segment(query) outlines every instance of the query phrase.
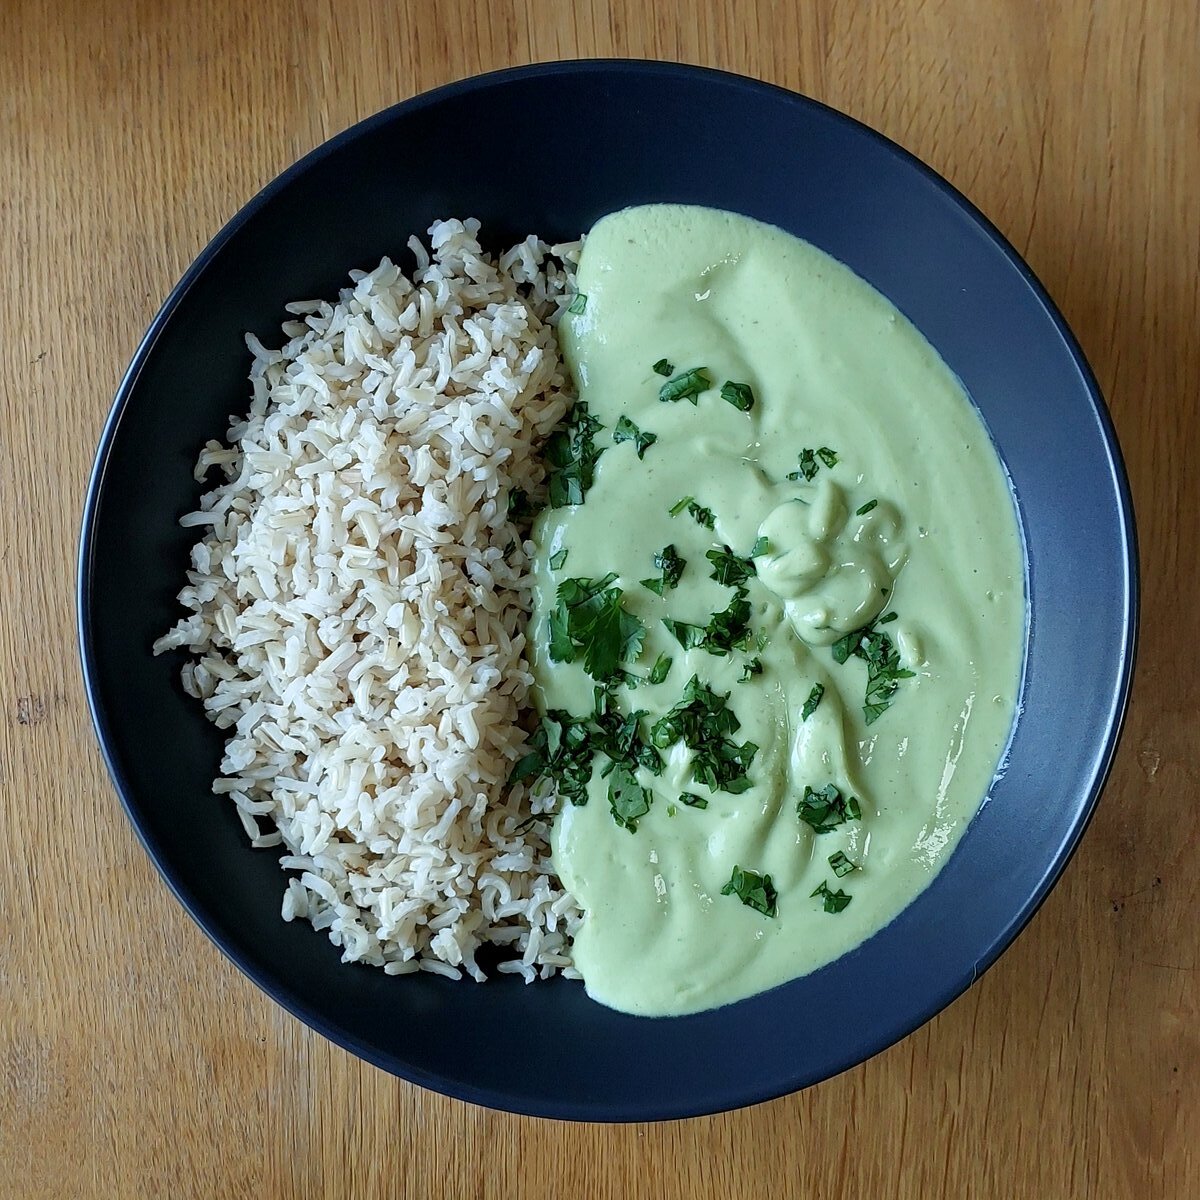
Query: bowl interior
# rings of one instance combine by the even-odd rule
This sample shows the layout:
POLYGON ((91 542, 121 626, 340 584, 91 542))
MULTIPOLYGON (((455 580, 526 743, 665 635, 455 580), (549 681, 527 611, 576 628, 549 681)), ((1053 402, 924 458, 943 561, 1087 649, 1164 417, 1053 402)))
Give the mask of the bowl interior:
POLYGON ((157 316, 123 383, 99 450, 80 546, 80 632, 86 678, 99 736, 129 816, 170 886, 209 935, 273 997, 327 1036, 388 1070, 462 1098, 539 1115, 596 1119, 646 1119, 709 1112, 769 1098, 826 1077, 882 1049, 943 1007, 996 958, 1040 903, 1081 835, 1110 762, 1129 687, 1136 608, 1132 512, 1112 430, 1090 373, 1062 320, 1013 250, 945 183, 882 137, 811 101, 733 76, 664 64, 592 62, 527 68, 457 84, 383 112, 319 149, 256 197, 206 249, 157 316), (639 1020, 597 1006, 572 982, 525 985, 509 977, 481 986, 343 965, 324 935, 278 916, 284 881, 273 852, 250 850, 231 804, 209 793, 222 739, 178 686, 179 656, 151 657, 150 645, 179 615, 175 602, 194 535, 176 524, 202 491, 191 475, 198 448, 248 404, 246 330, 272 344, 288 300, 335 293, 351 267, 372 267, 385 252, 407 265, 406 239, 443 215, 478 216, 495 245, 535 232, 551 240, 573 238, 609 210, 647 201, 679 201, 731 209, 783 227, 835 255, 889 297, 934 344, 980 407, 1013 480, 1026 542, 1031 621, 1021 708, 1006 772, 938 878, 898 919, 854 952, 813 975, 725 1009, 673 1020, 639 1020))

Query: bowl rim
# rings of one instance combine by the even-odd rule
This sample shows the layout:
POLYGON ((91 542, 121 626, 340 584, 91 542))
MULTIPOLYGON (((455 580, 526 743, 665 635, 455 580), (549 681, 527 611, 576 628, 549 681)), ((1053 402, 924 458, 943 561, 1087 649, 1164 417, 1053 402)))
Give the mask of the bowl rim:
POLYGON ((76 633, 82 678, 92 725, 111 781, 127 817, 162 881, 212 943, 248 978, 282 1008, 327 1039, 377 1067, 433 1091, 493 1109, 553 1119, 612 1122, 685 1119, 767 1102, 835 1076, 876 1056, 921 1027, 953 1002, 1001 956, 1032 919, 1060 878, 1090 824, 1111 771, 1128 712, 1137 653, 1141 589, 1137 533, 1131 489, 1115 428, 1101 389, 1075 335, 1040 279, 1004 234, 962 192, 921 159, 869 125, 801 92, 731 71, 673 61, 614 57, 544 61, 468 76, 404 99, 356 122, 313 148, 258 190, 209 240, 162 302, 123 373, 101 431, 85 492, 76 561, 76 633), (1086 800, 1036 888, 969 972, 931 989, 931 998, 916 1018, 880 1022, 873 1035, 859 1042, 865 1053, 846 1053, 833 1069, 813 1078, 801 1070, 768 1087, 722 1088, 693 1105, 666 1105, 653 1101, 590 1105, 573 1101, 547 1103, 438 1077, 381 1051, 330 1023, 301 999, 277 986, 255 963, 227 944, 206 916, 203 904, 182 885, 151 832, 143 825, 127 781, 116 760, 109 718, 100 696, 91 606, 92 576, 98 516, 113 447, 135 386, 163 331, 184 298, 231 237, 277 195, 318 162, 397 117, 512 81, 577 74, 637 75, 662 78, 706 78, 715 83, 756 92, 797 108, 816 110, 859 137, 865 137, 934 187, 986 236, 1022 278, 1069 353, 1096 417, 1111 475, 1124 548, 1124 609, 1117 679, 1106 714, 1106 732, 1086 800))

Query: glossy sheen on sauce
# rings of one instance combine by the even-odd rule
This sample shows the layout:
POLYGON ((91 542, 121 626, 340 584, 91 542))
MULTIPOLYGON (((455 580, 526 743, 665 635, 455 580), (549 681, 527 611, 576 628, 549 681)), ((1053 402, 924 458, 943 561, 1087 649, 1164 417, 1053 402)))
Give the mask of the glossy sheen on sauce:
POLYGON ((531 638, 539 704, 583 715, 592 706, 593 682, 579 665, 549 662, 545 622, 561 578, 618 573, 626 606, 647 624, 645 646, 633 669, 644 676, 661 651, 674 659, 664 683, 618 690, 623 708, 649 709, 647 725, 674 705, 692 674, 723 694, 742 723, 735 740, 758 743, 749 790, 736 796, 695 785, 682 744, 668 751, 662 776, 638 773, 655 800, 634 834, 614 822, 598 771, 584 807, 565 806, 554 824, 553 852, 557 870, 586 913, 573 953, 590 995, 613 1008, 648 1015, 681 1014, 725 1004, 807 973, 847 951, 887 923, 930 882, 985 796, 1010 733, 1024 642, 1023 562, 1011 492, 987 433, 955 378, 925 340, 886 300, 846 268, 798 238, 740 216, 695 207, 645 206, 604 217, 588 235, 577 275, 585 311, 564 318, 559 336, 583 398, 605 427, 594 484, 582 505, 547 511, 536 524, 538 583, 531 638), (705 552, 726 543, 743 556, 762 535, 771 546, 750 586, 754 632, 766 636, 761 676, 739 683, 747 655, 684 651, 662 624, 663 616, 703 625, 734 593, 711 579, 705 552), (902 681, 892 706, 869 727, 862 711, 867 666, 856 658, 837 666, 830 643, 891 609, 900 615, 886 627, 915 678, 902 681), (860 798, 863 818, 818 836, 796 816, 802 789, 831 782, 860 798), (665 356, 676 368, 706 367, 715 385, 697 402, 660 403, 653 364, 665 356), (720 892, 736 865, 773 876, 779 915, 770 918, 720 892), (681 585, 659 598, 637 581, 655 574, 651 556, 669 543, 688 561, 681 585), (832 447, 839 461, 807 480, 787 481, 803 448, 832 447), (612 444, 611 432, 621 414, 659 438, 639 462, 632 443, 612 444), (667 510, 688 494, 714 512, 715 531, 667 510), (757 403, 745 414, 719 397, 723 380, 750 383, 757 403), (811 893, 822 881, 853 896, 841 913, 827 914, 811 893), (837 880, 827 860, 839 850, 861 867, 837 880), (811 718, 801 720, 803 704, 818 681, 826 693, 811 718), (689 789, 709 799, 705 811, 674 803, 689 789), (553 572, 548 559, 565 548, 567 563, 553 572))

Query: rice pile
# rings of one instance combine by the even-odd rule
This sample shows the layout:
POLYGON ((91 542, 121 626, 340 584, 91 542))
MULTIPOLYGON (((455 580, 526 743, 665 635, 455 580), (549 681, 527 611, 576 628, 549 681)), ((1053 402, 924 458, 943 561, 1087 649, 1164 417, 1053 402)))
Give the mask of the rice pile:
POLYGON ((532 979, 570 968, 569 944, 580 914, 553 874, 547 840, 552 800, 505 781, 527 745, 521 722, 532 677, 524 658, 531 546, 508 518, 509 493, 518 488, 537 498, 545 491, 536 449, 570 405, 570 384, 557 350, 554 325, 569 300, 575 247, 549 247, 532 237, 496 259, 480 250, 477 221, 446 220, 429 229, 431 253, 411 239, 417 266, 411 281, 387 258, 372 272, 353 271, 337 302, 290 303, 283 349, 267 350, 251 335, 251 412, 231 421, 227 446, 210 441, 200 456, 195 477, 219 467, 225 478, 181 524, 204 530, 179 599, 191 613, 153 646, 156 653, 182 647, 194 655, 182 669, 183 686, 229 736, 215 792, 230 795, 254 847, 285 846, 283 919, 305 918, 343 949, 343 960, 373 964, 395 974, 419 970, 484 979, 475 954, 487 942, 516 955, 498 968, 532 979))

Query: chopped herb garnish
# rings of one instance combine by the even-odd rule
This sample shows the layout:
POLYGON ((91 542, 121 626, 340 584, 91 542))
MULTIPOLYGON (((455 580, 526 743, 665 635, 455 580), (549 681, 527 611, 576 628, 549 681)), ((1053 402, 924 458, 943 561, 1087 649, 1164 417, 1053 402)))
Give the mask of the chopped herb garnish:
POLYGON ((586 294, 580 293, 575 296, 567 311, 574 315, 579 315, 583 314, 587 306, 588 298, 586 294))
POLYGON ((720 397, 742 412, 749 412, 753 407, 755 400, 752 390, 748 384, 726 381, 720 389, 720 397))
POLYGON ((671 818, 675 817, 677 812, 676 805, 669 803, 667 807, 667 816, 671 818))
POLYGON ((702 809, 708 808, 708 800, 694 793, 684 792, 679 795, 678 802, 686 806, 702 809))
POLYGON ((668 510, 670 516, 676 516, 686 509, 691 516, 699 523, 710 530, 714 529, 715 519, 712 511, 699 505, 692 496, 685 496, 668 510))
POLYGON ((834 914, 839 913, 845 909, 852 900, 852 896, 840 889, 831 892, 826 882, 822 882, 811 894, 814 897, 822 897, 824 912, 834 914))
POLYGON ((707 625, 702 627, 664 617, 664 624, 684 649, 701 648, 714 655, 727 654, 734 650, 746 650, 751 643, 752 637, 749 625, 751 608, 744 591, 740 588, 726 609, 712 615, 707 625))
POLYGON ((752 548, 748 557, 752 559, 768 554, 770 550, 770 546, 768 538, 764 536, 760 536, 756 540, 752 548))
POLYGON ((803 796, 797 807, 798 816, 813 828, 816 834, 828 833, 844 822, 861 819, 861 807, 856 797, 843 795, 835 784, 830 783, 818 790, 806 785, 803 796))
POLYGON ((579 807, 587 802, 586 788, 592 774, 593 749, 590 743, 588 718, 578 719, 561 710, 551 710, 543 718, 530 740, 530 751, 515 764, 509 779, 509 785, 528 779, 550 777, 556 785, 560 797, 579 807))
POLYGON ((841 878, 857 869, 859 865, 849 859, 842 851, 838 851, 828 857, 829 864, 836 877, 841 878))
POLYGON ((688 399, 696 406, 698 396, 713 385, 705 367, 691 369, 669 380, 660 389, 658 399, 663 402, 671 402, 688 399))
POLYGON ((856 511, 856 515, 862 516, 868 513, 878 506, 878 499, 873 498, 859 507, 856 511))
POLYGON ((806 721, 815 711, 820 703, 825 691, 824 685, 818 682, 814 684, 804 705, 801 712, 802 720, 806 721))
POLYGON ((557 590, 557 607, 550 617, 550 658, 557 662, 572 662, 582 654, 584 668, 595 679, 606 682, 616 674, 622 661, 633 661, 640 652, 645 630, 640 620, 625 610, 622 602, 623 590, 611 586, 617 575, 611 573, 601 579, 570 578, 562 581, 557 590))
POLYGON ((838 456, 835 451, 827 447, 819 447, 816 452, 817 456, 820 458, 827 468, 832 468, 838 463, 838 456))
POLYGON ((898 615, 895 611, 890 611, 879 618, 878 624, 886 624, 896 620, 898 615))
POLYGON ((554 508, 581 504, 593 481, 595 466, 602 451, 595 447, 594 437, 604 426, 589 413, 586 403, 578 400, 558 429, 546 441, 544 456, 550 468, 548 481, 549 505, 554 508))
POLYGON ((743 666, 743 670, 738 682, 747 682, 753 677, 760 675, 763 670, 761 659, 757 656, 746 661, 743 666))
MULTIPOLYGON (((915 677, 915 672, 902 667, 899 656, 890 637, 876 629, 873 624, 845 635, 833 644, 832 651, 835 661, 843 665, 852 654, 866 661, 868 669, 867 685, 863 710, 866 724, 871 725, 890 707, 901 680, 915 677)), ((878 623, 896 618, 892 612, 878 623)))
POLYGON ((730 880, 721 889, 721 895, 736 895, 743 904, 769 917, 775 917, 777 894, 769 874, 762 875, 735 865, 730 880))
POLYGON ((758 749, 756 744, 749 742, 738 745, 728 737, 740 727, 740 721, 727 705, 728 693, 722 695, 714 692, 699 680, 695 675, 686 686, 679 702, 650 729, 650 741, 660 751, 681 740, 694 753, 692 768, 694 779, 713 790, 722 790, 737 794, 751 787, 748 770, 758 749))
POLYGON ((559 570, 564 566, 568 556, 568 550, 564 548, 549 557, 549 565, 552 570, 559 570))
POLYGON ((678 584, 687 561, 678 555, 673 544, 669 544, 653 556, 653 563, 662 573, 660 578, 650 578, 639 581, 643 586, 661 596, 665 590, 674 589, 678 584))
POLYGON ((527 493, 523 489, 515 488, 508 493, 508 500, 507 513, 509 520, 521 525, 527 524, 533 517, 537 510, 527 493))
POLYGON ((710 577, 719 583, 729 587, 741 588, 747 579, 757 573, 751 557, 743 558, 736 555, 729 546, 725 545, 721 549, 706 551, 706 557, 714 567, 710 577))
POLYGON ((642 431, 626 416, 622 415, 619 419, 612 435, 613 443, 620 443, 624 441, 634 441, 637 455, 641 461, 646 450, 657 441, 657 434, 642 431))
POLYGON ((672 659, 665 654, 660 654, 656 660, 647 678, 647 682, 651 684, 658 684, 664 682, 668 675, 672 664, 672 659))
POLYGON ((814 451, 809 448, 804 448, 799 456, 799 469, 788 474, 786 478, 791 481, 802 479, 811 482, 819 470, 819 466, 814 451))
POLYGON ((674 371, 674 366, 667 358, 662 358, 653 364, 652 370, 659 375, 664 377, 668 377, 672 375, 674 371))
POLYGON ((636 832, 639 819, 647 814, 650 808, 651 796, 648 790, 639 785, 634 774, 627 766, 619 765, 610 773, 608 787, 608 797, 611 811, 615 822, 632 833, 636 832))

